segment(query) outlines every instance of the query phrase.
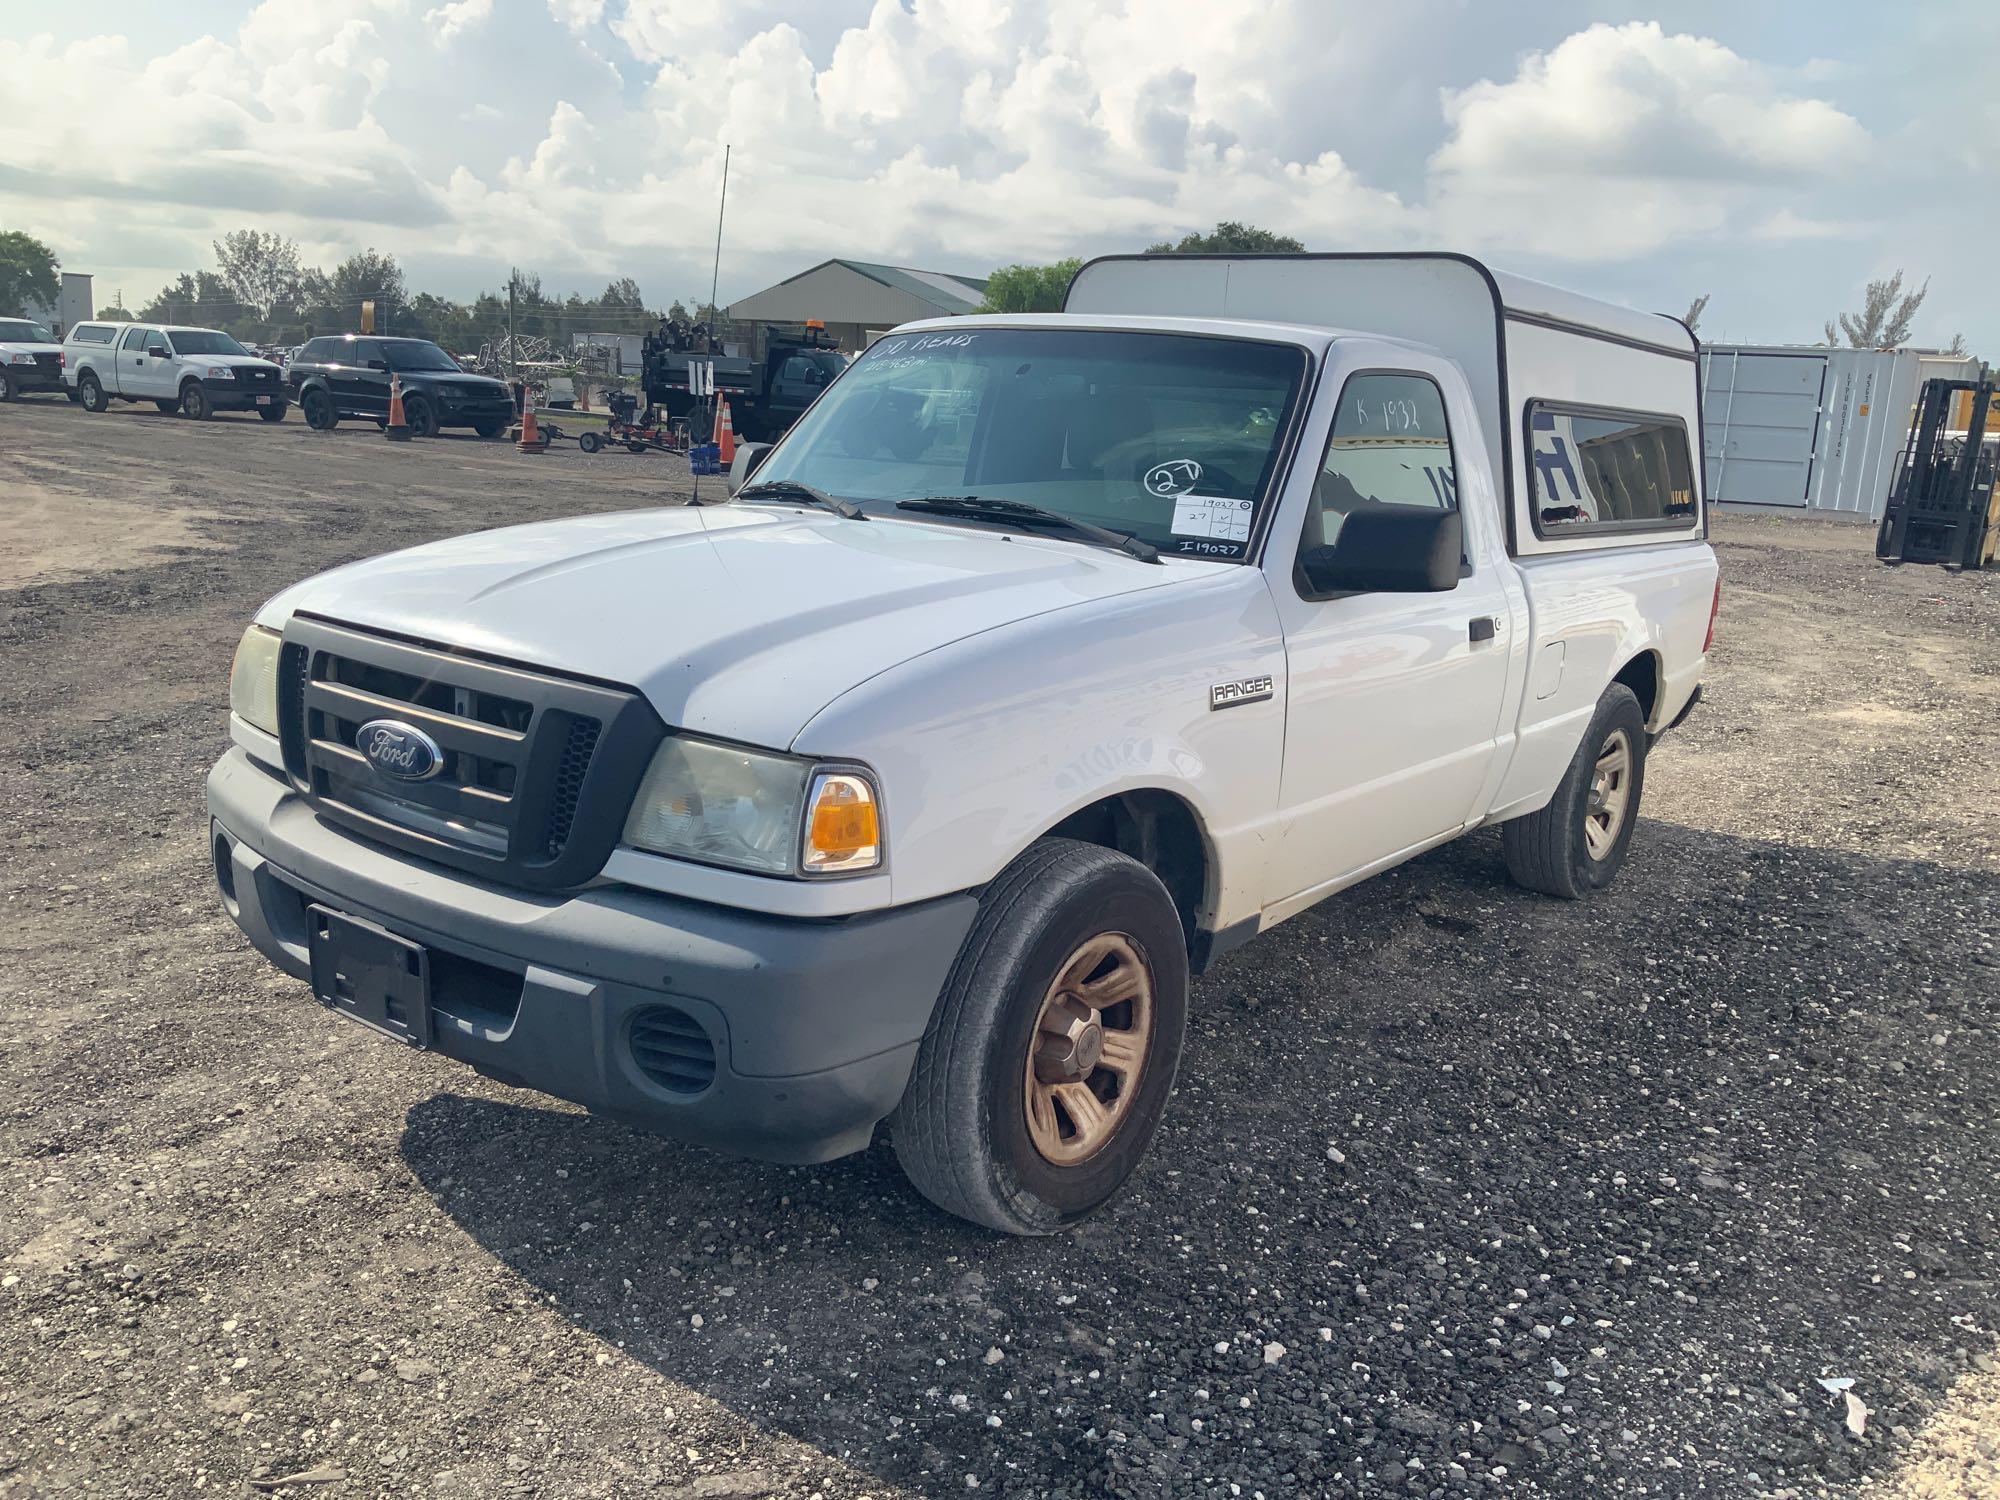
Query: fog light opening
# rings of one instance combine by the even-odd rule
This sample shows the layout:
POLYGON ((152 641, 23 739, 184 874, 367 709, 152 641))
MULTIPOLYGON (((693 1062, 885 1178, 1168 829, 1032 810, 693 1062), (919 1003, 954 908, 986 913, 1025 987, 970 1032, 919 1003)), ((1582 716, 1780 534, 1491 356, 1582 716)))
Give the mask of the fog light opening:
POLYGON ((218 831, 213 838, 212 851, 217 883, 226 907, 232 916, 238 911, 238 905, 231 843, 227 835, 218 831))

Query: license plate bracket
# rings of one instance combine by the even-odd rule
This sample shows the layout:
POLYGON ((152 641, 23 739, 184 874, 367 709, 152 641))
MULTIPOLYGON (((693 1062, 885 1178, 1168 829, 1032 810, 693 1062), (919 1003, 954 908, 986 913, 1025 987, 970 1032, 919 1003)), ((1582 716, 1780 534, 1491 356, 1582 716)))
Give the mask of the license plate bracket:
POLYGON ((258 395, 254 398, 256 405, 263 406, 269 405, 271 398, 267 395, 258 395))
POLYGON ((374 924, 314 903, 307 908, 312 992, 322 1004, 376 1030, 420 1049, 431 1046, 432 1030, 428 952, 423 945, 404 939, 374 924))

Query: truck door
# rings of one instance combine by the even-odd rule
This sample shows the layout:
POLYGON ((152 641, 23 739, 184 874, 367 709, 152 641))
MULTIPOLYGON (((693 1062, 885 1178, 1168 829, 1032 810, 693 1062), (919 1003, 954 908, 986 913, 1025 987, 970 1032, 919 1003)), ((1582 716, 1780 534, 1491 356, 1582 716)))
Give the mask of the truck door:
POLYGON ((795 417, 816 399, 826 382, 818 364, 807 356, 793 353, 776 360, 776 371, 772 379, 768 407, 777 421, 786 422, 795 417))
MULTIPOLYGON (((1485 460, 1462 379, 1402 369, 1351 373, 1341 390, 1299 538, 1273 539, 1272 580, 1286 634, 1288 711, 1280 806, 1282 834, 1270 889, 1282 899, 1322 887, 1458 830, 1473 817, 1498 746, 1507 677, 1509 608, 1496 535, 1497 515, 1465 515, 1465 562, 1455 589, 1434 593, 1344 593, 1314 598, 1295 566, 1297 550, 1334 543, 1348 515, 1367 507, 1459 508, 1463 470, 1485 460)), ((1476 485, 1482 511, 1492 507, 1490 485, 1476 485)))
POLYGON ((105 384, 114 393, 129 396, 155 396, 163 399, 167 393, 158 390, 150 364, 171 365, 171 360, 152 360, 147 351, 152 343, 165 347, 165 338, 162 332, 139 326, 127 330, 121 338, 115 357, 115 379, 105 384))
POLYGON ((367 418, 387 419, 389 376, 386 369, 386 353, 380 342, 372 339, 356 339, 350 344, 343 341, 336 345, 335 357, 339 362, 329 367, 328 378, 341 410, 367 418))

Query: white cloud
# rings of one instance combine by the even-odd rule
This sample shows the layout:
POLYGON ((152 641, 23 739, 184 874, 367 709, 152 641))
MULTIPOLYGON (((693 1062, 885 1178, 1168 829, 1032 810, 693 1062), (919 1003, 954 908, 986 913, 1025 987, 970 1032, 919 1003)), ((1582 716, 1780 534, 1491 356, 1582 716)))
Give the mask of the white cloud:
POLYGON ((424 17, 426 24, 434 28, 439 45, 449 45, 460 37, 483 27, 492 17, 494 0, 450 0, 450 2, 427 12, 424 17))
POLYGON ((1547 53, 1530 53, 1509 82, 1483 81, 1442 96, 1451 134, 1431 160, 1437 229, 1554 257, 1586 261, 1639 255, 1685 237, 1716 234, 1752 214, 1766 219, 1789 195, 1851 173, 1872 155, 1872 141, 1857 121, 1824 101, 1785 96, 1767 72, 1713 40, 1665 33, 1656 22, 1588 27, 1547 53))
POLYGON ((1619 268, 1735 245, 1744 254, 1855 233, 1857 195, 1891 180, 1890 148, 1824 95, 1867 78, 1867 59, 1776 70, 1722 43, 1644 23, 1549 32, 1536 50, 1486 38, 1468 64, 1441 60, 1478 19, 1450 0, 1410 0, 1394 8, 1336 0, 1268 0, 1255 15, 1196 0, 556 0, 534 7, 471 0, 273 0, 229 32, 149 54, 116 37, 0 40, 11 109, 0 113, 0 221, 51 227, 71 263, 169 272, 205 263, 208 238, 250 222, 336 253, 370 244, 489 283, 510 261, 582 280, 631 272, 662 299, 705 283, 724 142, 733 147, 723 289, 740 293, 828 254, 849 254, 967 271, 1143 244, 1233 217, 1294 234, 1316 248, 1451 245, 1509 260, 1619 268), (1370 120, 1390 108, 1421 132, 1397 164, 1385 160, 1370 120))

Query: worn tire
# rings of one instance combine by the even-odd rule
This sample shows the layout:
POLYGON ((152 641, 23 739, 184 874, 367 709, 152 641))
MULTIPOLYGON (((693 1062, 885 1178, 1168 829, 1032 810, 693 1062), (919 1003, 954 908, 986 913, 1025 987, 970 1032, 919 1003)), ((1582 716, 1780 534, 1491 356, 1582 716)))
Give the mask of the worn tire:
POLYGON ((1536 812, 1504 823, 1501 828, 1503 852, 1511 879, 1525 888, 1565 899, 1577 899, 1609 884, 1623 864, 1638 817, 1643 792, 1647 739, 1643 712, 1634 693, 1622 683, 1612 683, 1600 699, 1588 728, 1549 805, 1536 812), (1591 798, 1598 760, 1622 733, 1630 754, 1626 804, 1609 848, 1593 855, 1584 825, 1592 813, 1591 798))
POLYGON ((88 369, 79 374, 77 387, 79 401, 86 411, 95 414, 108 410, 108 399, 97 376, 88 369))
POLYGON ((190 420, 203 421, 210 419, 214 415, 213 407, 204 388, 196 381, 191 380, 184 383, 180 390, 179 410, 182 416, 190 420))
POLYGON ((1171 897, 1152 871, 1116 851, 1064 839, 1042 839, 992 882, 944 985, 890 1130, 897 1158, 916 1189, 944 1210, 995 1230, 1026 1236, 1067 1229, 1104 1205, 1125 1185, 1145 1155, 1171 1091, 1185 1033, 1189 976, 1185 937, 1171 897), (1073 1165, 1058 1166, 1043 1157, 1029 1133, 1023 1084, 1044 998, 1071 955, 1090 938, 1107 931, 1126 934, 1143 954, 1153 982, 1151 1032, 1135 1091, 1115 1131, 1096 1153, 1073 1165))
POLYGON ((579 449, 586 454, 596 454, 604 445, 602 436, 594 430, 587 430, 579 434, 577 441, 579 449))

